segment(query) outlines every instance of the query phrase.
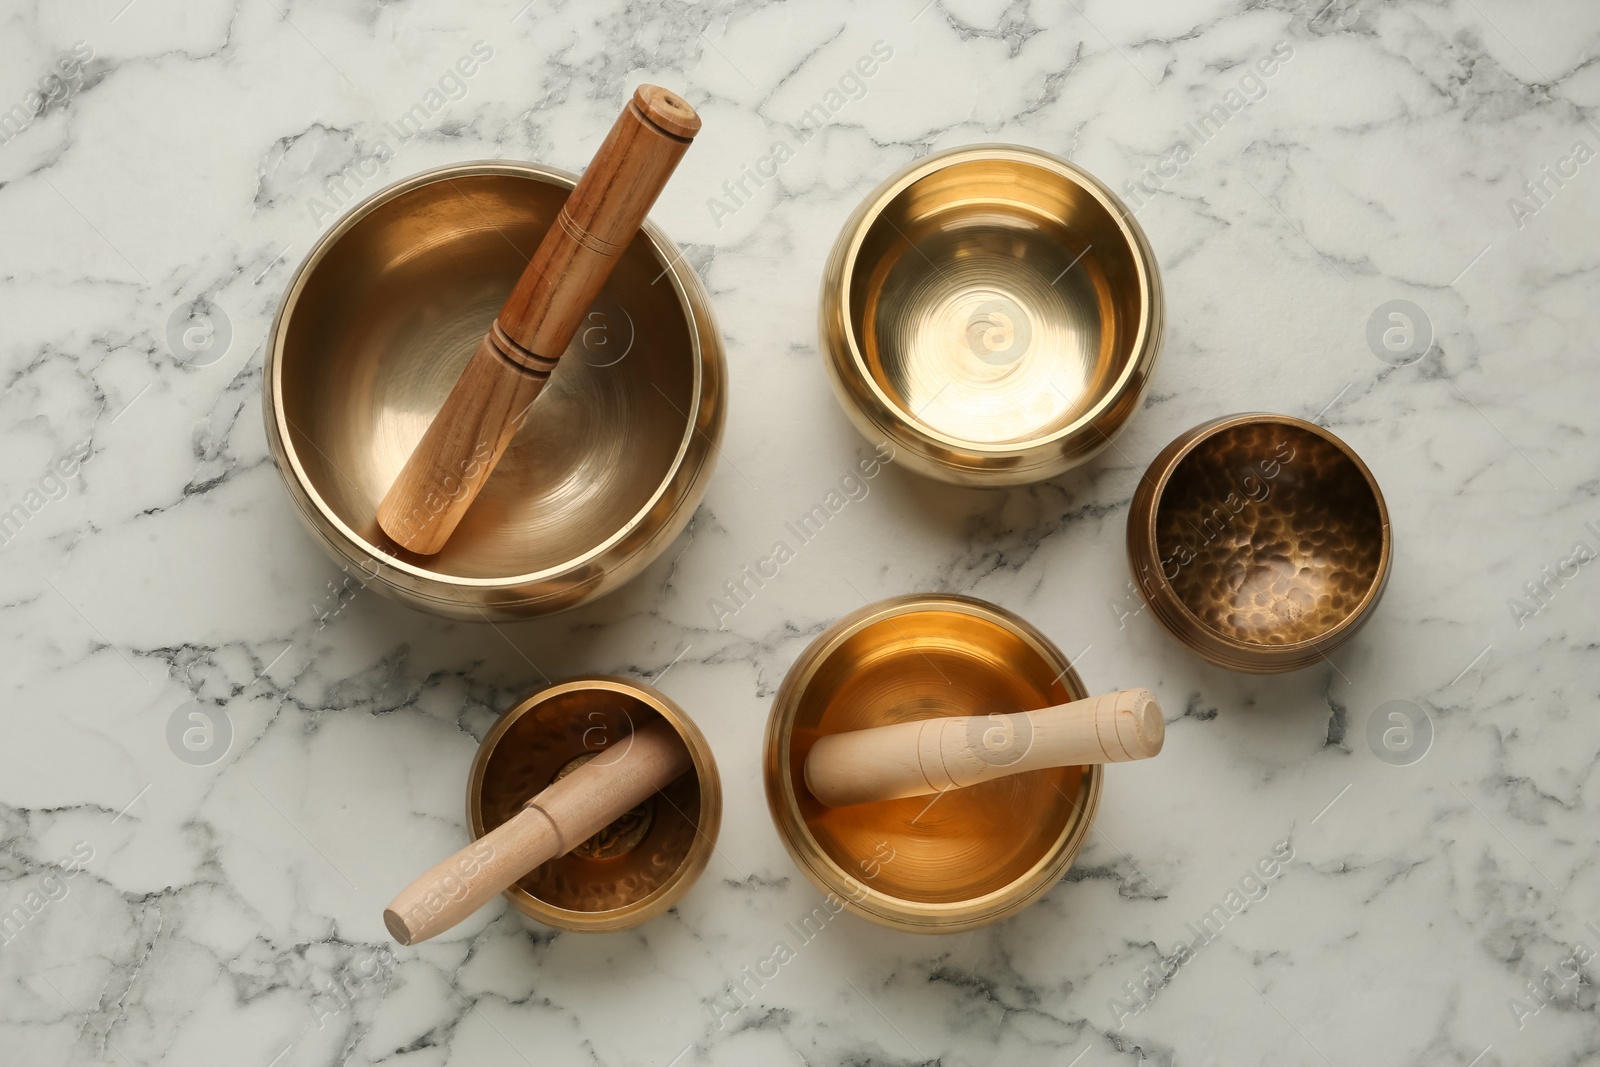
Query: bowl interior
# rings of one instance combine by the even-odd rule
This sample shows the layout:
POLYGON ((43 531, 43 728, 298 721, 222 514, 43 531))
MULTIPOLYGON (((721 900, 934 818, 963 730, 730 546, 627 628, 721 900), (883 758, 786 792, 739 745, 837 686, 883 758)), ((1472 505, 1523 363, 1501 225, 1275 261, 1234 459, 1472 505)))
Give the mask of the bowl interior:
MULTIPOLYGON (((670 885, 688 858, 699 830, 701 789, 697 771, 691 770, 574 850, 535 869, 516 883, 516 887, 547 906, 577 913, 600 913, 631 906, 670 885)), ((607 689, 576 689, 562 692, 529 708, 500 736, 484 765, 481 790, 481 813, 485 832, 499 826, 564 772, 590 758, 603 759, 629 742, 629 734, 659 717, 659 713, 637 697, 607 689)))
POLYGON ((1365 472, 1343 448, 1308 429, 1271 420, 1225 426, 1197 443, 1171 472, 1156 509, 1155 536, 1163 573, 1184 606, 1203 624, 1224 637, 1246 644, 1285 645, 1318 639, 1358 611, 1379 578, 1383 544, 1383 521, 1374 488, 1365 472))
POLYGON ((889 896, 922 904, 960 903, 1007 887, 1048 855, 1079 814, 1080 792, 1087 769, 1074 767, 1031 771, 948 793, 828 809, 810 795, 803 778, 804 761, 816 739, 829 734, 939 716, 1033 710, 1072 699, 1052 665, 1026 640, 994 622, 956 611, 917 610, 872 622, 850 636, 820 663, 797 704, 792 727, 788 773, 804 825, 822 851, 860 883, 889 896))
POLYGON ((1132 358, 1146 310, 1134 250, 1117 216, 1082 184, 1052 169, 1010 158, 957 161, 915 180, 883 207, 869 224, 854 259, 849 286, 849 325, 872 378, 908 420, 949 438, 983 447, 1030 442, 1064 431, 1110 393, 1132 358))
POLYGON ((280 365, 289 447, 317 496, 359 536, 417 567, 445 576, 490 579, 527 575, 568 564, 603 544, 648 507, 674 469, 695 415, 697 357, 689 318, 647 237, 636 236, 505 456, 445 549, 433 557, 416 557, 394 547, 376 528, 375 509, 484 334, 568 194, 567 186, 526 173, 472 173, 442 178, 401 191, 360 218, 311 266, 289 308, 280 365))

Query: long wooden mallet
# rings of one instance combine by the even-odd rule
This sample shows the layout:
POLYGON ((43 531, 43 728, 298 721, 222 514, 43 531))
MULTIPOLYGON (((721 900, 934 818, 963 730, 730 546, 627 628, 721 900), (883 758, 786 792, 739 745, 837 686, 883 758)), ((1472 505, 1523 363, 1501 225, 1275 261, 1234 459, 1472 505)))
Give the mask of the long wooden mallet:
POLYGON ((1159 705, 1147 689, 1129 689, 1031 712, 933 718, 825 736, 813 743, 803 770, 808 789, 824 804, 833 807, 938 793, 1040 768, 1111 763, 1149 758, 1161 752, 1165 725, 1159 705))
POLYGON ((681 97, 656 85, 640 85, 568 198, 446 400, 379 505, 376 521, 387 535, 406 550, 425 555, 440 552, 492 472, 645 216, 700 128, 700 117, 681 97))
POLYGON ((538 866, 568 852, 692 768, 692 756, 671 723, 659 719, 639 729, 540 792, 513 817, 415 879, 389 905, 382 916, 391 935, 402 945, 411 945, 447 931, 538 866))

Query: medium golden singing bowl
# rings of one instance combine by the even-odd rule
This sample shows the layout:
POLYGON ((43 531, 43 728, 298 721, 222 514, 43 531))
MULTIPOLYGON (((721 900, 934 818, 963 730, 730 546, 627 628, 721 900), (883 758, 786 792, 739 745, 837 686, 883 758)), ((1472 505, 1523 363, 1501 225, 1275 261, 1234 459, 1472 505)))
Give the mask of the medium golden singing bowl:
POLYGON ((535 869, 504 892, 507 899, 520 911, 546 925, 573 931, 613 931, 637 926, 667 911, 690 889, 711 856, 720 825, 722 788, 707 739, 682 709, 650 686, 606 676, 585 676, 568 679, 540 690, 501 716, 485 737, 474 760, 467 791, 467 821, 475 840, 514 816, 528 800, 589 758, 629 743, 629 734, 660 717, 675 727, 691 754, 693 769, 570 852, 535 869))
POLYGON ((1180 641, 1217 666, 1250 673, 1279 673, 1315 665, 1354 634, 1377 604, 1389 575, 1392 534, 1384 498, 1370 470, 1344 442, 1322 427, 1290 416, 1254 413, 1209 420, 1178 437, 1155 458, 1133 494, 1126 543, 1136 586, 1158 619, 1180 641))
POLYGON ((643 570, 685 527, 707 487, 724 421, 727 383, 723 352, 704 287, 669 240, 648 221, 626 252, 511 446, 444 550, 433 556, 410 555, 383 536, 375 521, 376 507, 422 435, 576 181, 573 175, 527 163, 487 162, 450 166, 416 175, 381 191, 345 216, 319 240, 291 280, 275 320, 266 357, 264 395, 267 431, 274 458, 303 519, 338 561, 382 591, 423 610, 463 619, 510 619, 570 608, 609 591, 643 570))
POLYGON ((1087 691, 1061 651, 1028 623, 997 606, 963 596, 928 594, 885 599, 840 620, 820 634, 790 669, 775 699, 765 735, 764 776, 769 808, 788 853, 809 879, 844 907, 882 925, 913 932, 942 933, 971 929, 1009 917, 1043 895, 1064 875, 1086 839, 1100 798, 1104 770, 1099 766, 1057 768, 1027 772, 946 793, 836 808, 825 807, 810 794, 804 780, 804 763, 816 739, 830 734, 934 717, 1034 710, 1086 697, 1087 691))
POLYGON ((1130 418, 1153 372, 1164 334, 1164 307, 1158 266, 1141 228, 1117 197, 1086 172, 1049 154, 1017 146, 979 145, 927 156, 883 183, 855 210, 835 243, 823 279, 819 321, 826 366, 847 414, 872 444, 890 440, 900 462, 931 477, 971 486, 1015 485, 1054 477, 1099 453, 1130 418))

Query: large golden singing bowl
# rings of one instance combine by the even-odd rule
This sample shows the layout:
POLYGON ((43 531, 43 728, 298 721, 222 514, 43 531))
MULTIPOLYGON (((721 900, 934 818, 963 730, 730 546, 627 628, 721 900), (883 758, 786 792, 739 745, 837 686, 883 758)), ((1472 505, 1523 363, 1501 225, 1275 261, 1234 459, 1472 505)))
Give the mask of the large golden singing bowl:
POLYGON ((944 793, 838 808, 826 808, 808 792, 803 769, 812 745, 824 735, 934 717, 1038 710, 1089 695, 1060 649, 1023 620, 989 603, 961 596, 928 594, 887 599, 841 619, 822 633, 791 667, 775 699, 765 736, 764 777, 769 808, 788 853, 808 878, 828 894, 827 911, 845 908, 885 926, 914 932, 941 933, 973 929, 1012 915, 1043 895, 1064 875, 1086 838, 1100 798, 1104 770, 1099 765, 1031 771, 944 793))
POLYGON ((1158 267, 1143 232, 1117 196, 1081 169, 1046 153, 1016 146, 980 145, 928 156, 887 180, 855 210, 836 241, 823 278, 819 322, 825 361, 846 413, 871 442, 891 441, 901 463, 932 477, 970 486, 1014 485, 1050 478, 1084 462, 1103 449, 1131 416, 1152 374, 1164 334, 1164 307, 1158 267))
POLYGON ((274 323, 265 363, 264 402, 270 447, 299 512, 324 546, 356 577, 413 606, 461 619, 510 619, 570 608, 609 591, 643 570, 686 526, 707 487, 725 415, 726 375, 722 347, 702 284, 669 240, 648 221, 630 246, 514 441, 444 550, 426 558, 403 551, 379 531, 376 507, 432 419, 576 181, 573 175, 529 164, 485 161, 422 172, 383 190, 345 216, 317 242, 290 282, 274 323))
POLYGON ((1256 413, 1231 416, 1203 423, 1177 438, 1156 457, 1134 492, 1127 527, 1128 552, 1136 586, 1158 619, 1180 641, 1217 666, 1250 673, 1279 673, 1315 665, 1355 633, 1379 601, 1389 574, 1392 536, 1385 502, 1371 471, 1343 441, 1320 426, 1289 416, 1256 413))
POLYGON ((467 790, 467 817, 475 840, 516 815, 526 801, 587 760, 629 744, 631 732, 663 717, 675 728, 691 753, 693 769, 568 853, 544 864, 507 889, 504 895, 518 910, 546 925, 573 931, 610 931, 634 927, 667 911, 687 892, 704 869, 714 847, 721 816, 720 778, 707 740, 683 710, 652 687, 604 675, 571 678, 542 689, 505 713, 487 733, 475 758, 467 790))

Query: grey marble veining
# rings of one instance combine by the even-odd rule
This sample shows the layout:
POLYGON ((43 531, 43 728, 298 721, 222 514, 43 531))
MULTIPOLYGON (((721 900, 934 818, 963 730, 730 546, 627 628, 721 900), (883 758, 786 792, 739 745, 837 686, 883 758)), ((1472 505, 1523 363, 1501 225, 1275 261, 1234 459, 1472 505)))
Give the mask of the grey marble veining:
POLYGON ((0 1063, 217 1064, 1195 1064, 1581 1064, 1598 1060, 1600 603, 1599 248, 1600 14, 1591 4, 1494 1, 1132 4, 1005 1, 341 4, 73 0, 0 9, 0 679, 0 1063), (648 79, 682 90, 706 126, 654 213, 711 289, 729 351, 732 399, 723 461, 691 529, 636 583, 571 615, 494 629, 419 616, 343 581, 294 517, 266 451, 258 396, 263 336, 292 267, 338 214, 388 182, 442 163, 503 156, 580 169, 632 85, 648 79), (1151 238, 1168 286, 1169 340, 1144 408, 1101 460, 1054 482, 998 493, 953 490, 888 467, 735 616, 718 615, 710 598, 869 452, 832 398, 816 351, 815 300, 823 259, 845 215, 878 180, 927 151, 982 141, 1020 142, 1070 157, 1122 193, 1151 238), (918 939, 839 915, 803 944, 788 929, 821 899, 785 856, 764 807, 758 753, 768 704, 787 667, 822 626, 871 598, 928 589, 971 593, 1014 609, 1052 636, 1094 689, 1145 684, 1164 699, 1170 738, 1158 761, 1112 768, 1094 834, 1065 881, 1022 916, 976 933, 918 939), (556 935, 496 903, 439 941, 404 950, 386 939, 380 908, 410 876, 465 841, 460 796, 475 744, 499 712, 542 681, 584 671, 652 678, 703 725, 724 773, 726 817, 713 865, 672 914, 626 934, 556 935), (1257 408, 1321 420, 1362 453, 1386 491, 1395 530, 1394 575, 1378 615, 1325 666, 1266 680, 1228 674, 1187 655, 1129 595, 1122 536, 1132 486, 1161 445, 1203 418, 1257 408), (192 701, 214 710, 232 737, 186 762, 168 727, 192 701), (1432 738, 1422 760, 1396 766, 1373 744, 1395 702, 1432 738), (1382 307, 1400 299, 1422 311, 1414 363, 1384 348, 1382 307), (850 74, 877 47, 872 76, 850 74))

